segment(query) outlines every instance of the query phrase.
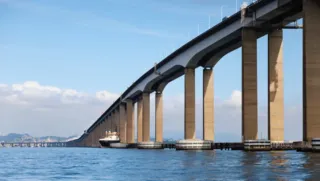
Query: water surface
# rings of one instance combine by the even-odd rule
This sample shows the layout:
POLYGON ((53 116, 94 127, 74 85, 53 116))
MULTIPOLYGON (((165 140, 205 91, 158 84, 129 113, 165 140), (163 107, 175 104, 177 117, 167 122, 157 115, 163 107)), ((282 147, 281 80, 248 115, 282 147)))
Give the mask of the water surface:
POLYGON ((80 148, 0 148, 0 180, 43 180, 47 181, 64 180, 123 180, 127 181, 154 180, 240 180, 320 180, 320 154, 305 153, 301 153, 293 151, 279 152, 264 152, 250 153, 239 151, 182 151, 168 150, 108 149, 80 148))

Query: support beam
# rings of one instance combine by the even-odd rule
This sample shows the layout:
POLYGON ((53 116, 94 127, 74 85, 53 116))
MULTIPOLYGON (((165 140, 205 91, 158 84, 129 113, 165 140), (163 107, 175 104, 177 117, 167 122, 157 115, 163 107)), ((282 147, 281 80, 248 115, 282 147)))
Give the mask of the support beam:
POLYGON ((139 98, 138 102, 137 103, 137 140, 138 142, 142 142, 142 115, 143 111, 142 106, 142 98, 139 98))
POLYGON ((283 30, 276 30, 268 34, 268 41, 268 75, 269 73, 268 80, 269 91, 268 96, 268 136, 270 141, 273 142, 280 141, 284 141, 284 98, 283 87, 284 89, 283 82, 283 30))
POLYGON ((162 92, 156 92, 155 101, 155 134, 156 142, 163 142, 163 103, 162 92))
POLYGON ((121 143, 125 143, 127 142, 126 139, 126 129, 127 123, 126 112, 125 105, 123 104, 121 104, 119 110, 119 117, 120 121, 119 119, 120 129, 120 141, 121 143))
POLYGON ((143 117, 142 116, 143 124, 142 122, 143 130, 143 135, 142 133, 143 138, 143 142, 151 141, 150 140, 150 94, 148 93, 143 93, 142 97, 143 101, 143 109, 142 113, 143 117))
POLYGON ((185 139, 195 139, 195 70, 191 68, 186 68, 185 71, 185 102, 184 119, 185 123, 184 124, 184 131, 185 139))
POLYGON ((213 72, 212 68, 210 69, 203 69, 203 140, 207 140, 214 141, 214 103, 213 76, 213 72))
POLYGON ((110 116, 110 131, 113 132, 114 132, 114 124, 115 112, 112 112, 110 116))
POLYGON ((319 34, 320 30, 320 3, 316 0, 308 0, 303 3, 304 18, 303 23, 304 21, 303 42, 303 141, 311 141, 312 138, 320 138, 320 38, 319 34))
POLYGON ((243 29, 242 32, 242 137, 243 141, 246 140, 257 139, 258 124, 257 117, 257 36, 255 30, 251 29, 243 29))
POLYGON ((108 115, 106 119, 106 131, 108 131, 109 132, 111 127, 110 126, 110 116, 108 115))
POLYGON ((127 143, 134 143, 134 136, 135 138, 134 129, 135 131, 134 122, 134 105, 132 101, 133 100, 128 100, 126 101, 127 105, 127 143))
POLYGON ((119 126, 119 119, 120 121, 119 116, 120 118, 119 113, 119 108, 116 108, 115 113, 115 121, 114 119, 115 123, 114 122, 115 126, 115 132, 117 132, 118 136, 120 131, 119 126))

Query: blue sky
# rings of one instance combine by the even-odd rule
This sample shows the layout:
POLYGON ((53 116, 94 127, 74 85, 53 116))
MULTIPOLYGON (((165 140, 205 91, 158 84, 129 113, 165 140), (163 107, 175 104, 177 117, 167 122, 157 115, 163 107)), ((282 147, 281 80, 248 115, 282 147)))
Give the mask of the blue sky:
MULTIPOLYGON (((54 1, 44 0, 0 0, 0 83, 8 85, 21 84, 27 81, 35 81, 43 85, 48 85, 64 89, 72 89, 94 95, 98 91, 107 90, 108 92, 120 94, 148 69, 178 48, 198 35, 198 26, 200 34, 209 28, 209 15, 212 26, 220 22, 221 6, 223 5, 223 16, 232 15, 236 9, 236 0, 178 0, 174 1, 164 0, 138 0, 134 1, 124 0, 119 1, 111 0, 99 1, 58 0, 54 1)), ((284 63, 285 107, 289 109, 293 107, 301 111, 302 95, 302 30, 284 30, 284 63)), ((224 57, 214 68, 214 85, 215 97, 226 101, 234 90, 241 90, 241 48, 224 57)), ((258 88, 259 106, 265 113, 267 104, 267 37, 263 37, 258 40, 258 88)), ((169 84, 165 90, 165 95, 174 97, 183 94, 183 76, 169 84)), ((198 67, 196 79, 196 97, 201 100, 202 90, 202 69, 198 67)), ((239 7, 243 1, 238 0, 239 7)), ((262 125, 266 125, 265 121, 262 125)))

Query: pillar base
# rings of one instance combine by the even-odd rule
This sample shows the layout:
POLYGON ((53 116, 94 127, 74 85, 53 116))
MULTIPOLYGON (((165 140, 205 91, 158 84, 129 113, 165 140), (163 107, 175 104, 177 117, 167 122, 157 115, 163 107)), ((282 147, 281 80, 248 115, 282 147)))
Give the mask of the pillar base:
POLYGON ((315 152, 320 153, 320 138, 313 138, 312 141, 312 152, 315 152))
POLYGON ((147 142, 140 142, 137 144, 137 148, 140 149, 163 149, 162 143, 161 142, 157 142, 149 141, 147 142))
POLYGON ((271 151, 271 144, 270 140, 245 140, 244 145, 244 150, 247 151, 271 151))
POLYGON ((213 141, 204 140, 192 139, 188 139, 186 140, 180 140, 176 142, 176 150, 212 150, 212 145, 213 141))
POLYGON ((128 144, 124 143, 110 143, 110 148, 127 148, 128 146, 128 144))

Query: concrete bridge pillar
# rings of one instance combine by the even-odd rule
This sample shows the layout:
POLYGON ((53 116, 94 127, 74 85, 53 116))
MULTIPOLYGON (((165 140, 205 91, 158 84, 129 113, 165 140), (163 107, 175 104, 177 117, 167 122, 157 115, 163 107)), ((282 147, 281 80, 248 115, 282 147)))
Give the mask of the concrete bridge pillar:
POLYGON ((102 136, 103 132, 103 120, 99 125, 98 133, 99 139, 102 138, 103 134, 102 136))
POLYGON ((163 103, 162 92, 156 92, 155 101, 155 132, 156 142, 163 142, 163 103))
POLYGON ((142 134, 143 138, 143 142, 151 141, 150 140, 150 94, 148 93, 143 93, 142 97, 143 101, 143 105, 142 118, 143 122, 142 124, 143 128, 143 132, 142 134))
POLYGON ((208 140, 213 141, 214 139, 214 103, 213 76, 213 72, 212 68, 208 69, 204 68, 206 69, 203 69, 203 140, 208 140))
POLYGON ((268 75, 269 73, 268 80, 269 89, 268 98, 268 136, 270 141, 283 141, 284 139, 284 98, 283 87, 284 89, 283 82, 283 30, 276 30, 268 34, 268 41, 268 75))
POLYGON ((109 122, 110 127, 110 131, 113 132, 114 130, 114 117, 115 115, 114 110, 110 115, 110 124, 109 122))
POLYGON ((94 137, 93 142, 94 147, 97 147, 98 145, 99 133, 99 129, 98 131, 99 127, 98 125, 94 130, 93 133, 94 137))
POLYGON ((109 127, 110 129, 109 124, 110 126, 109 122, 109 118, 110 118, 108 114, 106 117, 105 123, 106 121, 105 126, 105 131, 109 131, 109 127))
POLYGON ((134 129, 135 131, 134 126, 134 105, 132 101, 133 100, 128 100, 126 101, 127 111, 127 136, 126 134, 127 138, 127 143, 134 143, 134 136, 135 138, 134 129))
POLYGON ((304 141, 311 141, 312 138, 320 138, 320 38, 319 34, 320 30, 320 4, 318 0, 305 0, 303 6, 304 19, 303 32, 303 137, 304 141))
POLYGON ((93 145, 93 136, 92 132, 90 132, 88 138, 88 145, 86 146, 92 147, 93 145))
POLYGON ((195 139, 195 69, 191 68, 186 68, 185 71, 185 95, 185 102, 184 121, 185 121, 184 126, 184 131, 185 139, 195 139))
POLYGON ((142 142, 142 124, 143 126, 142 121, 142 115, 143 111, 142 106, 142 98, 139 98, 137 104, 137 140, 138 142, 142 142))
POLYGON ((126 111, 125 106, 124 104, 121 104, 119 109, 120 121, 120 141, 121 143, 125 143, 127 142, 126 137, 126 128, 127 124, 126 113, 127 115, 126 111))
POLYGON ((104 121, 103 128, 103 139, 106 135, 106 131, 108 130, 108 117, 107 115, 104 121))
POLYGON ((114 121, 115 129, 115 133, 116 131, 118 135, 120 131, 119 126, 119 119, 120 121, 119 116, 120 118, 119 113, 119 108, 116 108, 115 113, 115 121, 114 119, 115 123, 114 121))
POLYGON ((258 124, 257 119, 257 38, 256 31, 252 29, 243 29, 242 32, 242 137, 243 141, 251 139, 257 139, 258 124))

